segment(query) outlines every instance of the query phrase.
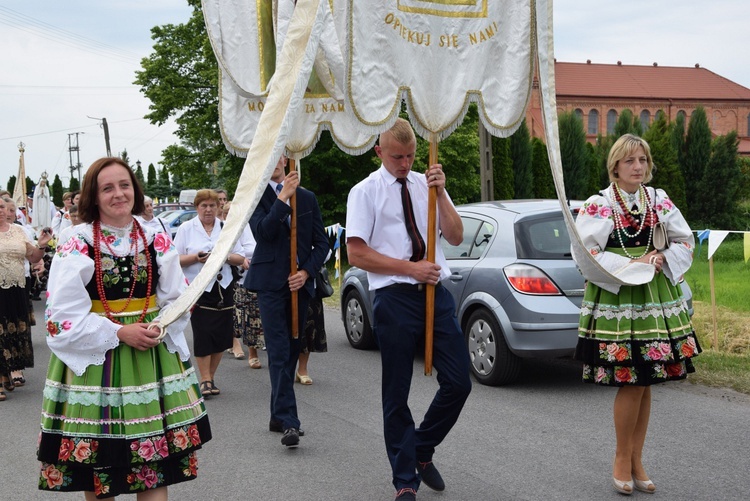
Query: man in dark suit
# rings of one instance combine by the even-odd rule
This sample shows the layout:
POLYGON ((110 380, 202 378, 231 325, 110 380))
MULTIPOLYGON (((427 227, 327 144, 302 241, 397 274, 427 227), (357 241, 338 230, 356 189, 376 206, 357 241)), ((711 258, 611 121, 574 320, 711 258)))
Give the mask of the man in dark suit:
POLYGON ((291 337, 291 291, 298 291, 298 328, 303 329, 309 300, 314 294, 314 278, 324 262, 329 246, 317 201, 313 193, 299 186, 299 174, 295 171, 285 176, 286 157, 282 156, 277 164, 270 181, 256 209, 250 219, 250 225, 257 244, 253 254, 245 287, 258 293, 258 301, 268 355, 271 384, 271 418, 269 426, 270 431, 283 432, 282 444, 288 447, 298 446, 301 433, 293 385, 297 362, 300 350, 300 341, 291 337), (289 219, 292 211, 288 200, 296 193, 297 221, 297 273, 291 275, 291 237, 289 219))

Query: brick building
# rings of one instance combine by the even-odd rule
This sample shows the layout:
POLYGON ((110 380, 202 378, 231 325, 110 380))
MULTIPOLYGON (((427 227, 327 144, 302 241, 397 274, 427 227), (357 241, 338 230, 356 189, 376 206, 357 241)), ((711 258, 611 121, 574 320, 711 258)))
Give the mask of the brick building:
MULTIPOLYGON (((713 137, 736 130, 740 139, 739 154, 750 157, 750 89, 746 88, 697 65, 693 67, 663 67, 656 64, 649 66, 594 64, 589 61, 585 63, 555 63, 555 73, 558 113, 574 111, 582 118, 588 140, 593 143, 598 133, 605 135, 613 130, 620 113, 625 109, 630 109, 641 121, 645 129, 654 119, 658 113, 666 113, 669 121, 674 121, 679 114, 684 114, 687 122, 697 106, 704 106, 713 137)), ((538 86, 535 81, 532 100, 527 112, 527 122, 532 137, 544 138, 538 86)))

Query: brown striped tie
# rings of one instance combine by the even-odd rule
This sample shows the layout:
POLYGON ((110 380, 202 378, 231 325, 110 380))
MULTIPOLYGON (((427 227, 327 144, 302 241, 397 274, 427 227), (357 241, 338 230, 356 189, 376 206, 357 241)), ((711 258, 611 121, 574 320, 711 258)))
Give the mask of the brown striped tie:
POLYGON ((396 178, 401 185, 401 196, 404 213, 404 219, 407 232, 411 240, 412 246, 412 254, 410 261, 416 262, 424 258, 425 248, 425 244, 423 239, 418 230, 416 223, 411 201, 405 178, 396 178))

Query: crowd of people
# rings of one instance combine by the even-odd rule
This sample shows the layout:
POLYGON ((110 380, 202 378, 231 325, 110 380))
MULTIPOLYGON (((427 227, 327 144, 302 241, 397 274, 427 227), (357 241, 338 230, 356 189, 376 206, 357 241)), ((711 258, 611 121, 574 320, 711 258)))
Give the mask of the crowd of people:
MULTIPOLYGON (((22 371, 35 364, 31 336, 35 277, 49 269, 45 326, 51 357, 46 376, 38 457, 41 463, 39 487, 46 490, 84 491, 86 500, 136 492, 141 499, 166 499, 168 485, 197 478, 197 451, 213 437, 204 400, 221 395, 219 365, 225 355, 246 361, 251 369, 262 369, 261 354, 265 351, 271 387, 269 431, 280 433, 283 447, 298 447, 304 434, 296 400, 295 383, 313 384, 308 368, 310 353, 327 351, 322 299, 315 293, 315 278, 331 253, 316 196, 300 186, 298 172, 286 171, 287 159, 282 155, 246 228, 192 309, 164 329, 155 326, 163 309, 173 303, 204 268, 221 234, 232 204, 224 190, 200 189, 193 200, 198 215, 180 226, 173 240, 127 164, 118 158, 99 158, 88 170, 80 193, 64 193, 64 206, 51 215, 52 226, 35 231, 24 226, 34 215, 20 214, 7 193, 0 193, 0 399, 26 382, 22 371), (194 336, 191 350, 183 333, 189 321, 194 336), (296 234, 290 221, 293 199, 297 209, 296 234), (55 237, 51 267, 43 260, 55 237), (296 235, 296 257, 291 257, 291 237, 296 235)), ((367 272, 373 294, 373 328, 380 349, 384 441, 397 500, 414 501, 421 483, 440 492, 447 487, 433 459, 456 422, 471 391, 469 356, 450 293, 440 284, 451 272, 439 245, 433 262, 425 260, 429 192, 436 194, 436 227, 450 245, 460 244, 464 227, 446 189, 446 175, 441 164, 430 165, 424 174, 412 171, 417 141, 410 123, 399 118, 393 127, 380 135, 375 151, 383 164, 348 193, 346 226, 349 261, 367 272), (433 358, 439 387, 424 417, 417 425, 408 404, 415 354, 425 332, 425 285, 435 286, 433 358)), ((600 268, 611 272, 611 283, 599 274, 586 283, 575 358, 583 363, 583 382, 618 388, 613 407, 615 446, 611 485, 620 494, 657 491, 642 460, 652 403, 650 385, 686 378, 700 349, 678 283, 691 264, 694 240, 686 221, 663 190, 647 187, 654 167, 648 143, 628 133, 613 144, 607 163, 611 185, 587 200, 575 221, 580 241, 600 268)), ((585 279, 589 268, 579 261, 585 279)))

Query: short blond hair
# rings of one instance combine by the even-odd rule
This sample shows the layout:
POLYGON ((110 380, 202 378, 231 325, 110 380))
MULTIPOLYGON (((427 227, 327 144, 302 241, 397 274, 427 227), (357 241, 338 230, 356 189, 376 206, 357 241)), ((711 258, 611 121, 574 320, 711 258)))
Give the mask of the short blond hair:
POLYGON ((387 131, 381 134, 379 142, 382 144, 383 134, 389 133, 392 138, 401 144, 409 144, 413 142, 416 143, 416 136, 410 123, 406 120, 400 117, 396 119, 395 124, 387 131))

